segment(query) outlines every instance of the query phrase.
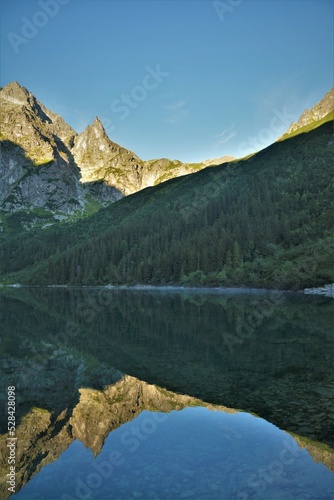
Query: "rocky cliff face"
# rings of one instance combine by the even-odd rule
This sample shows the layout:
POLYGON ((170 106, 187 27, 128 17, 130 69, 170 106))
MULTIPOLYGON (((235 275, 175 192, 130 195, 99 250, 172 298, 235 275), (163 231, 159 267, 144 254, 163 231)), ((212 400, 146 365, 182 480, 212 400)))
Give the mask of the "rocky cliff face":
POLYGON ((26 151, 29 156, 33 161, 40 162, 43 158, 43 153, 47 158, 52 147, 58 146, 64 153, 73 147, 76 132, 58 115, 49 110, 40 102, 26 89, 18 84, 16 81, 1 89, 0 94, 1 103, 2 131, 7 137, 17 141, 26 151), (65 147, 61 147, 63 143, 65 147))
POLYGON ((76 163, 79 167, 82 175, 81 182, 83 183, 102 180, 109 186, 115 187, 121 191, 125 195, 133 193, 146 186, 143 182, 143 173, 144 163, 140 158, 130 151, 123 148, 109 139, 100 120, 96 117, 92 125, 87 127, 84 132, 76 136, 73 149, 73 153, 76 163))
POLYGON ((26 89, 14 81, 0 90, 0 138, 1 142, 0 159, 0 210, 6 213, 10 213, 22 211, 36 213, 45 211, 57 219, 87 210, 96 209, 103 205, 116 201, 121 197, 180 175, 188 174, 205 167, 209 163, 185 164, 177 160, 162 159, 147 161, 143 161, 135 154, 110 140, 98 118, 79 135, 58 115, 49 110, 26 89))
POLYGON ((224 157, 213 160, 207 160, 200 163, 191 164, 165 158, 143 161, 134 153, 111 141, 107 135, 100 120, 96 117, 92 125, 87 127, 85 131, 76 136, 74 146, 72 150, 76 163, 79 167, 82 175, 81 182, 85 183, 103 181, 106 185, 116 187, 123 195, 128 195, 150 186, 155 185, 175 177, 193 173, 207 166, 218 165, 227 161, 233 161, 234 157, 224 157))
MULTIPOLYGON (((142 189, 182 175, 190 174, 208 166, 218 165, 227 161, 234 161, 233 157, 223 157, 194 164, 185 164, 178 160, 158 159, 143 161, 135 154, 110 140, 98 118, 79 135, 58 115, 49 110, 26 89, 14 82, 0 90, 0 212, 6 213, 20 212, 37 214, 40 218, 45 211, 53 219, 60 219, 77 214, 90 213, 97 210, 101 207, 142 189)), ((296 124, 290 126, 287 135, 315 121, 321 120, 334 109, 334 88, 315 107, 304 112, 296 124)), ((0 231, 3 218, 0 213, 0 231)))
POLYGON ((324 98, 313 107, 312 106, 311 110, 306 109, 302 114, 297 122, 298 123, 292 123, 286 133, 289 134, 314 122, 321 120, 334 110, 334 86, 325 96, 324 98))
POLYGON ((83 188, 79 181, 80 177, 80 170, 73 160, 70 148, 73 143, 75 132, 57 115, 49 111, 29 92, 14 81, 0 91, 0 129, 1 147, 0 170, 0 207, 6 211, 15 211, 28 209, 44 208, 51 211, 69 214, 84 207, 85 202, 83 188))

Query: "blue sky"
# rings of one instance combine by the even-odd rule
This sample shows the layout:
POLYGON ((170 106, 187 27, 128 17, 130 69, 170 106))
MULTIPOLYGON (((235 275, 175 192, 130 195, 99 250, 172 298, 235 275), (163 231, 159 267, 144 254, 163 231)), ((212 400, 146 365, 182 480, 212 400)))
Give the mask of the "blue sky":
POLYGON ((98 115, 103 122, 111 139, 134 152, 143 159, 166 157, 192 162, 227 155, 241 156, 265 147, 285 131, 292 120, 296 120, 305 108, 313 106, 333 85, 333 2, 329 0, 156 0, 152 1, 82 0, 1 0, 1 86, 16 80, 36 95, 47 107, 60 114, 77 132, 81 132, 98 115))

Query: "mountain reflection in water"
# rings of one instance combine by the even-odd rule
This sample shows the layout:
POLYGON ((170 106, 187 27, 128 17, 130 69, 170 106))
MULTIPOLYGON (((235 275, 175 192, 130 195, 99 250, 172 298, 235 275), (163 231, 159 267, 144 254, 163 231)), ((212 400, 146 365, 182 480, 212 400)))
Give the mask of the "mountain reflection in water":
MULTIPOLYGON (((71 454, 80 449, 85 461, 100 460, 108 443, 152 412, 147 429, 157 426, 146 445, 159 438, 165 421, 155 422, 153 416, 169 411, 170 435, 180 435, 179 428, 192 429, 187 442, 180 445, 180 456, 175 458, 175 470, 170 468, 174 449, 168 441, 156 442, 156 461, 161 449, 170 456, 163 468, 177 480, 176 468, 187 470, 190 487, 181 474, 182 490, 172 491, 166 478, 163 491, 151 482, 154 464, 146 460, 154 455, 153 451, 143 451, 144 457, 136 452, 118 469, 114 495, 107 498, 142 498, 144 485, 131 478, 130 469, 147 476, 146 487, 151 486, 151 498, 188 498, 206 498, 224 498, 220 488, 229 480, 231 498, 262 498, 261 487, 275 495, 282 493, 284 478, 286 491, 295 490, 298 499, 311 486, 300 479, 303 475, 324 480, 324 489, 313 492, 323 496, 333 483, 328 469, 314 461, 321 462, 333 470, 333 453, 326 444, 333 446, 332 417, 333 303, 330 299, 292 294, 254 293, 204 293, 200 291, 172 291, 20 288, 0 290, 0 307, 3 330, 1 341, 1 378, 6 386, 15 385, 17 389, 18 460, 17 479, 18 489, 28 484, 16 498, 46 498, 37 485, 53 466, 67 480, 59 490, 55 485, 51 491, 81 499, 73 488, 73 479, 80 473, 68 465, 66 459, 84 471, 84 465, 75 462, 71 454), (258 477, 258 470, 277 461, 288 439, 307 461, 294 460, 298 468, 275 464, 278 482, 258 477), (253 412, 281 428, 297 435, 294 439, 263 420, 224 407, 217 404, 253 412), (203 457, 185 468, 182 461, 189 454, 203 457), (253 442, 245 431, 249 422, 258 427, 253 442), (210 479, 206 482, 194 480, 204 471, 210 479), (215 429, 215 438, 203 431, 208 425, 215 429), (229 447, 228 460, 231 470, 222 467, 229 447), (200 428, 192 427, 192 415, 201 415, 195 419, 200 428), (190 406, 203 406, 203 410, 185 409, 190 406), (92 451, 82 452, 79 442, 92 451), (210 445, 216 450, 210 459, 210 445), (216 454, 225 456, 219 461, 216 454), (274 442, 280 443, 274 451, 274 442), (64 476, 65 462, 68 474, 64 476)), ((1 485, 5 472, 5 433, 1 440, 1 485)), ((1 419, 2 434, 6 428, 6 414, 1 419)), ((101 498, 101 492, 94 489, 92 498, 101 498)), ((130 434, 128 441, 139 439, 130 434)), ((147 450, 142 442, 139 450, 147 450)))
POLYGON ((46 467, 14 498, 60 500, 96 498, 100 500, 110 499, 155 498, 177 499, 188 498, 214 499, 281 498, 299 498, 330 499, 333 489, 333 474, 322 464, 316 464, 306 450, 299 447, 291 437, 268 422, 245 413, 232 414, 195 407, 169 413, 156 413, 144 411, 137 417, 110 433, 99 455, 95 458, 90 450, 77 440, 61 456, 59 460, 46 467))

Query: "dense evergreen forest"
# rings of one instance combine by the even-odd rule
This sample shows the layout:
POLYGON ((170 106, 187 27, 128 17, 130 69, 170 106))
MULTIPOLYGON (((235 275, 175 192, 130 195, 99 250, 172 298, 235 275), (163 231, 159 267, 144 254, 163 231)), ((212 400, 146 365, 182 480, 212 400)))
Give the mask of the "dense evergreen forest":
POLYGON ((160 285, 177 284, 195 286, 246 286, 293 289, 315 286, 334 281, 334 201, 333 122, 329 121, 315 129, 276 143, 249 158, 205 169, 197 173, 172 180, 129 196, 77 223, 60 225, 28 232, 14 233, 4 238, 0 246, 0 263, 1 283, 93 285, 120 284, 145 284, 160 285))

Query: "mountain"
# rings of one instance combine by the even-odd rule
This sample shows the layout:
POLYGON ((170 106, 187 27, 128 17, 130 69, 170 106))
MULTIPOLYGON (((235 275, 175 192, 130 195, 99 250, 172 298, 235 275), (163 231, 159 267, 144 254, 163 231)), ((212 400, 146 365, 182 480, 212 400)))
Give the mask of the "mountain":
POLYGON ((208 165, 204 162, 196 164, 187 164, 177 160, 170 160, 165 158, 145 161, 141 160, 136 154, 111 141, 107 135, 100 120, 96 117, 92 125, 87 127, 86 130, 76 137, 74 142, 74 146, 72 150, 76 163, 79 167, 82 175, 81 182, 85 183, 97 181, 102 181, 110 186, 114 186, 124 195, 129 195, 147 187, 155 185, 172 178, 194 172, 208 165))
POLYGON ((110 186, 115 186, 124 194, 129 194, 141 189, 142 171, 144 167, 141 159, 133 153, 123 148, 109 139, 100 121, 97 116, 92 125, 87 127, 85 131, 76 136, 73 149, 73 155, 76 162, 80 167, 82 183, 103 180, 110 186))
POLYGON ((236 158, 232 156, 224 156, 219 158, 204 160, 202 163, 206 166, 211 166, 220 165, 224 163, 229 162, 236 160, 236 158))
MULTIPOLYGON (((69 448, 76 440, 81 442, 87 449, 91 449, 95 459, 99 455, 108 436, 112 431, 133 420, 143 411, 160 412, 157 420, 148 413, 146 419, 151 419, 152 426, 156 426, 167 417, 171 411, 179 411, 190 406, 199 406, 215 411, 236 415, 239 411, 221 406, 208 404, 190 396, 177 394, 154 385, 148 384, 140 380, 114 370, 115 382, 100 390, 89 388, 79 388, 79 402, 72 408, 65 408, 59 415, 51 413, 43 408, 32 408, 23 418, 16 430, 16 434, 18 441, 16 459, 16 492, 20 491, 25 485, 47 465, 57 460, 63 452, 69 448)), ((316 462, 324 463, 329 470, 333 470, 333 451, 327 446, 296 435, 292 435, 297 442, 299 447, 307 450, 316 462)), ((8 471, 8 465, 7 460, 0 460, 1 496, 4 500, 10 497, 6 483, 6 475, 8 471)), ((8 439, 6 434, 0 437, 0 444, 1 456, 6 458, 8 439)))
POLYGON ((325 119, 327 122, 329 114, 333 119, 334 109, 334 86, 325 96, 324 98, 313 107, 312 106, 311 110, 306 109, 302 114, 296 123, 292 123, 286 132, 281 138, 286 138, 302 131, 306 131, 313 128, 313 125, 320 122, 325 119))
POLYGON ((0 90, 0 231, 36 227, 44 227, 59 220, 69 220, 95 211, 105 204, 115 201, 123 196, 120 191, 101 182, 82 184, 80 168, 76 163, 72 152, 77 134, 60 116, 49 110, 26 89, 14 81, 0 90))
MULTIPOLYGON (((157 386, 146 383, 136 378, 126 375, 111 367, 101 366, 89 375, 93 378, 102 374, 110 382, 102 388, 96 389, 89 386, 73 388, 73 401, 58 412, 52 412, 43 406, 30 408, 17 424, 16 433, 17 439, 16 462, 16 491, 21 490, 27 482, 47 465, 55 461, 76 440, 80 441, 87 448, 92 450, 95 458, 99 455, 110 432, 135 419, 142 411, 147 410, 152 412, 169 413, 173 410, 181 410, 189 406, 201 406, 212 410, 221 411, 231 414, 238 414, 236 410, 216 405, 212 405, 186 395, 177 394, 157 386)), ((0 462, 0 490, 1 498, 5 499, 9 498, 6 482, 6 476, 8 472, 7 453, 8 435, 4 434, 0 436, 1 457, 0 462)), ((83 367, 83 361, 68 353, 68 360, 71 359, 71 368, 76 380, 82 377, 83 367)), ((56 380, 54 383, 59 385, 59 376, 63 375, 62 370, 64 361, 58 358, 58 368, 54 365, 49 368, 56 380)), ((33 387, 35 384, 35 374, 30 377, 33 387)), ((42 382, 42 387, 47 392, 51 392, 42 382)), ((35 394, 35 398, 41 399, 40 394, 35 394)), ((63 384, 68 387, 68 382, 64 380, 63 384)), ((24 362, 20 363, 24 371, 24 362)))
MULTIPOLYGON (((17 450, 16 462, 17 466, 16 482, 18 491, 45 466, 53 462, 76 440, 82 442, 86 448, 91 449, 95 457, 99 455, 109 433, 134 419, 143 411, 160 412, 169 413, 173 410, 181 410, 189 406, 202 406, 213 410, 236 414, 236 410, 208 404, 186 395, 180 395, 123 374, 115 369, 107 368, 115 382, 99 390, 91 388, 78 388, 79 400, 73 407, 65 408, 58 414, 54 414, 43 408, 32 408, 22 419, 16 430, 16 434, 19 442, 17 450)), ((0 476, 2 485, 6 485, 7 460, 0 460, 0 476)), ((0 436, 1 456, 6 458, 7 434, 0 436)), ((1 498, 8 498, 7 488, 1 487, 1 498)), ((80 366, 75 368, 80 373, 80 366)))
POLYGON ((80 174, 79 168, 74 163, 70 150, 76 133, 63 121, 61 117, 50 112, 29 92, 14 81, 0 91, 0 124, 1 152, 0 175, 0 205, 3 210, 12 212, 24 209, 35 209, 48 210, 65 214, 72 214, 75 210, 84 208, 84 194, 83 189, 79 182, 80 174))
MULTIPOLYGON (((43 227, 58 220, 74 220, 84 215, 90 215, 102 207, 147 187, 156 185, 170 179, 196 172, 208 166, 217 165, 232 161, 233 157, 223 157, 192 164, 166 158, 143 161, 135 154, 110 140, 98 118, 80 134, 76 133, 60 116, 49 110, 30 92, 15 81, 0 90, 0 230, 4 231, 22 228, 43 227)), ((305 110, 297 124, 292 124, 284 138, 288 137, 326 117, 333 108, 333 89, 311 111, 305 110)))
MULTIPOLYGON (((167 284, 229 286, 241 285, 282 288, 308 288, 334 282, 333 223, 334 218, 333 185, 333 111, 322 116, 331 106, 322 104, 319 119, 295 131, 251 157, 224 163, 219 166, 202 168, 203 164, 188 165, 166 159, 143 162, 133 153, 110 141, 98 119, 81 134, 74 135, 70 128, 62 137, 63 158, 68 172, 77 173, 81 163, 84 182, 78 182, 74 186, 96 191, 96 200, 101 194, 101 189, 116 189, 119 197, 134 190, 140 190, 67 227, 48 228, 17 236, 13 231, 0 245, 0 275, 3 283, 94 285, 99 284, 167 284)), ((47 120, 30 94, 26 100, 37 117, 35 129, 45 126, 45 143, 38 141, 46 148, 60 140, 54 130, 55 118, 47 120)), ((59 163, 59 146, 52 151, 57 160, 44 165, 45 169, 59 163)), ((20 134, 18 139, 32 157, 31 139, 24 145, 20 134)), ((30 175, 37 177, 34 166, 23 176, 21 183, 30 175)), ((19 105, 9 101, 10 107, 19 105)))
POLYGON ((248 158, 204 169, 194 174, 176 178, 126 197, 90 217, 67 228, 55 229, 51 228, 20 237, 20 245, 14 235, 0 245, 2 282, 14 283, 91 285, 120 284, 170 284, 224 286, 243 286, 294 289, 306 288, 334 282, 334 247, 333 228, 334 212, 333 189, 333 121, 321 125, 315 121, 314 129, 276 143, 248 158))
POLYGON ((103 206, 118 200, 124 196, 174 177, 194 172, 205 167, 206 163, 192 164, 184 164, 178 160, 158 159, 144 162, 134 153, 111 141, 107 135, 100 120, 96 118, 81 134, 77 134, 60 116, 47 109, 33 94, 15 81, 0 90, 0 154, 0 229, 2 221, 2 230, 23 226, 24 228, 42 227, 57 220, 71 220, 95 212, 103 206))

